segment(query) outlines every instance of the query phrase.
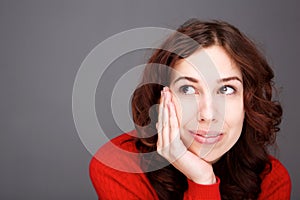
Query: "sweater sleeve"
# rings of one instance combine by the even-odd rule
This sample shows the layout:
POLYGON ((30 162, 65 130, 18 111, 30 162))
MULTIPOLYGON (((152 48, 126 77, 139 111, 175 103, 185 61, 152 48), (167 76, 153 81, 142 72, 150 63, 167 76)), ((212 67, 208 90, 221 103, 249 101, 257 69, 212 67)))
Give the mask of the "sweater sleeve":
POLYGON ((220 181, 220 180, 217 176, 217 181, 215 184, 207 185, 198 184, 188 179, 188 189, 185 193, 184 196, 184 200, 220 200, 221 198, 219 189, 220 181))
POLYGON ((270 173, 265 176, 262 183, 261 188, 262 191, 259 197, 259 200, 265 200, 263 199, 274 200, 279 200, 277 199, 284 200, 288 200, 290 199, 291 189, 291 182, 290 177, 287 170, 285 168, 278 160, 272 157, 271 158, 272 168, 270 173))

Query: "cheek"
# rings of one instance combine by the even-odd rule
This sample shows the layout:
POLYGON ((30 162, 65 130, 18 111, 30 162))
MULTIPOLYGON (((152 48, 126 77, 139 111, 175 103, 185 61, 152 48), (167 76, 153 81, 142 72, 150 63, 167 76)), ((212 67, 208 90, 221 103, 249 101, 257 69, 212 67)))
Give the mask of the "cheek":
POLYGON ((233 101, 226 102, 225 116, 225 120, 227 125, 232 128, 235 128, 239 130, 241 129, 243 124, 245 112, 244 113, 243 99, 241 98, 238 99, 233 101))

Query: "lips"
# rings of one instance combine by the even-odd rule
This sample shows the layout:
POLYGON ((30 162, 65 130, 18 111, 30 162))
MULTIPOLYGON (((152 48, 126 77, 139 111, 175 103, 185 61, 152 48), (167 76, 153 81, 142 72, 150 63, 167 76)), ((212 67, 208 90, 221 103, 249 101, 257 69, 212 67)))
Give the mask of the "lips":
POLYGON ((224 134, 220 132, 214 131, 205 131, 199 130, 201 131, 189 131, 190 134, 194 137, 195 141, 196 141, 202 144, 214 144, 218 142, 222 139, 224 134))

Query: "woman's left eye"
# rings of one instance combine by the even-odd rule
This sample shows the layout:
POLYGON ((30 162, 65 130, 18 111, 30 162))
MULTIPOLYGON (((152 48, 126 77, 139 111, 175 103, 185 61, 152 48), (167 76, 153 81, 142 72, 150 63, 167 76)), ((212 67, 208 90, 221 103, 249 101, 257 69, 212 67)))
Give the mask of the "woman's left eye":
POLYGON ((236 91, 233 87, 225 85, 226 86, 222 86, 219 90, 218 93, 225 94, 226 95, 230 95, 234 93, 236 91))

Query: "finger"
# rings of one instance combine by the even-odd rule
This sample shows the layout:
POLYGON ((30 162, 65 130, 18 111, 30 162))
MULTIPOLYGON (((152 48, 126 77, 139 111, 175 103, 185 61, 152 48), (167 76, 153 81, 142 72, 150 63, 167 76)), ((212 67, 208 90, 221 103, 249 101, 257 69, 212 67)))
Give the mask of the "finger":
POLYGON ((163 96, 164 94, 163 108, 162 125, 162 139, 163 147, 166 147, 169 143, 169 117, 168 100, 167 93, 165 87, 164 89, 163 96))
POLYGON ((164 96, 162 90, 161 92, 161 96, 159 106, 158 113, 158 117, 156 125, 156 128, 158 132, 161 132, 162 126, 163 109, 164 96))
POLYGON ((158 147, 159 147, 163 144, 162 141, 162 130, 163 124, 162 126, 163 120, 162 122, 163 114, 163 110, 164 96, 162 90, 161 93, 161 98, 159 106, 159 110, 158 119, 156 126, 158 135, 157 146, 158 147))
POLYGON ((175 111, 175 107, 173 102, 170 102, 168 108, 169 108, 170 118, 170 135, 169 135, 171 143, 176 137, 179 137, 179 132, 178 119, 175 111))

